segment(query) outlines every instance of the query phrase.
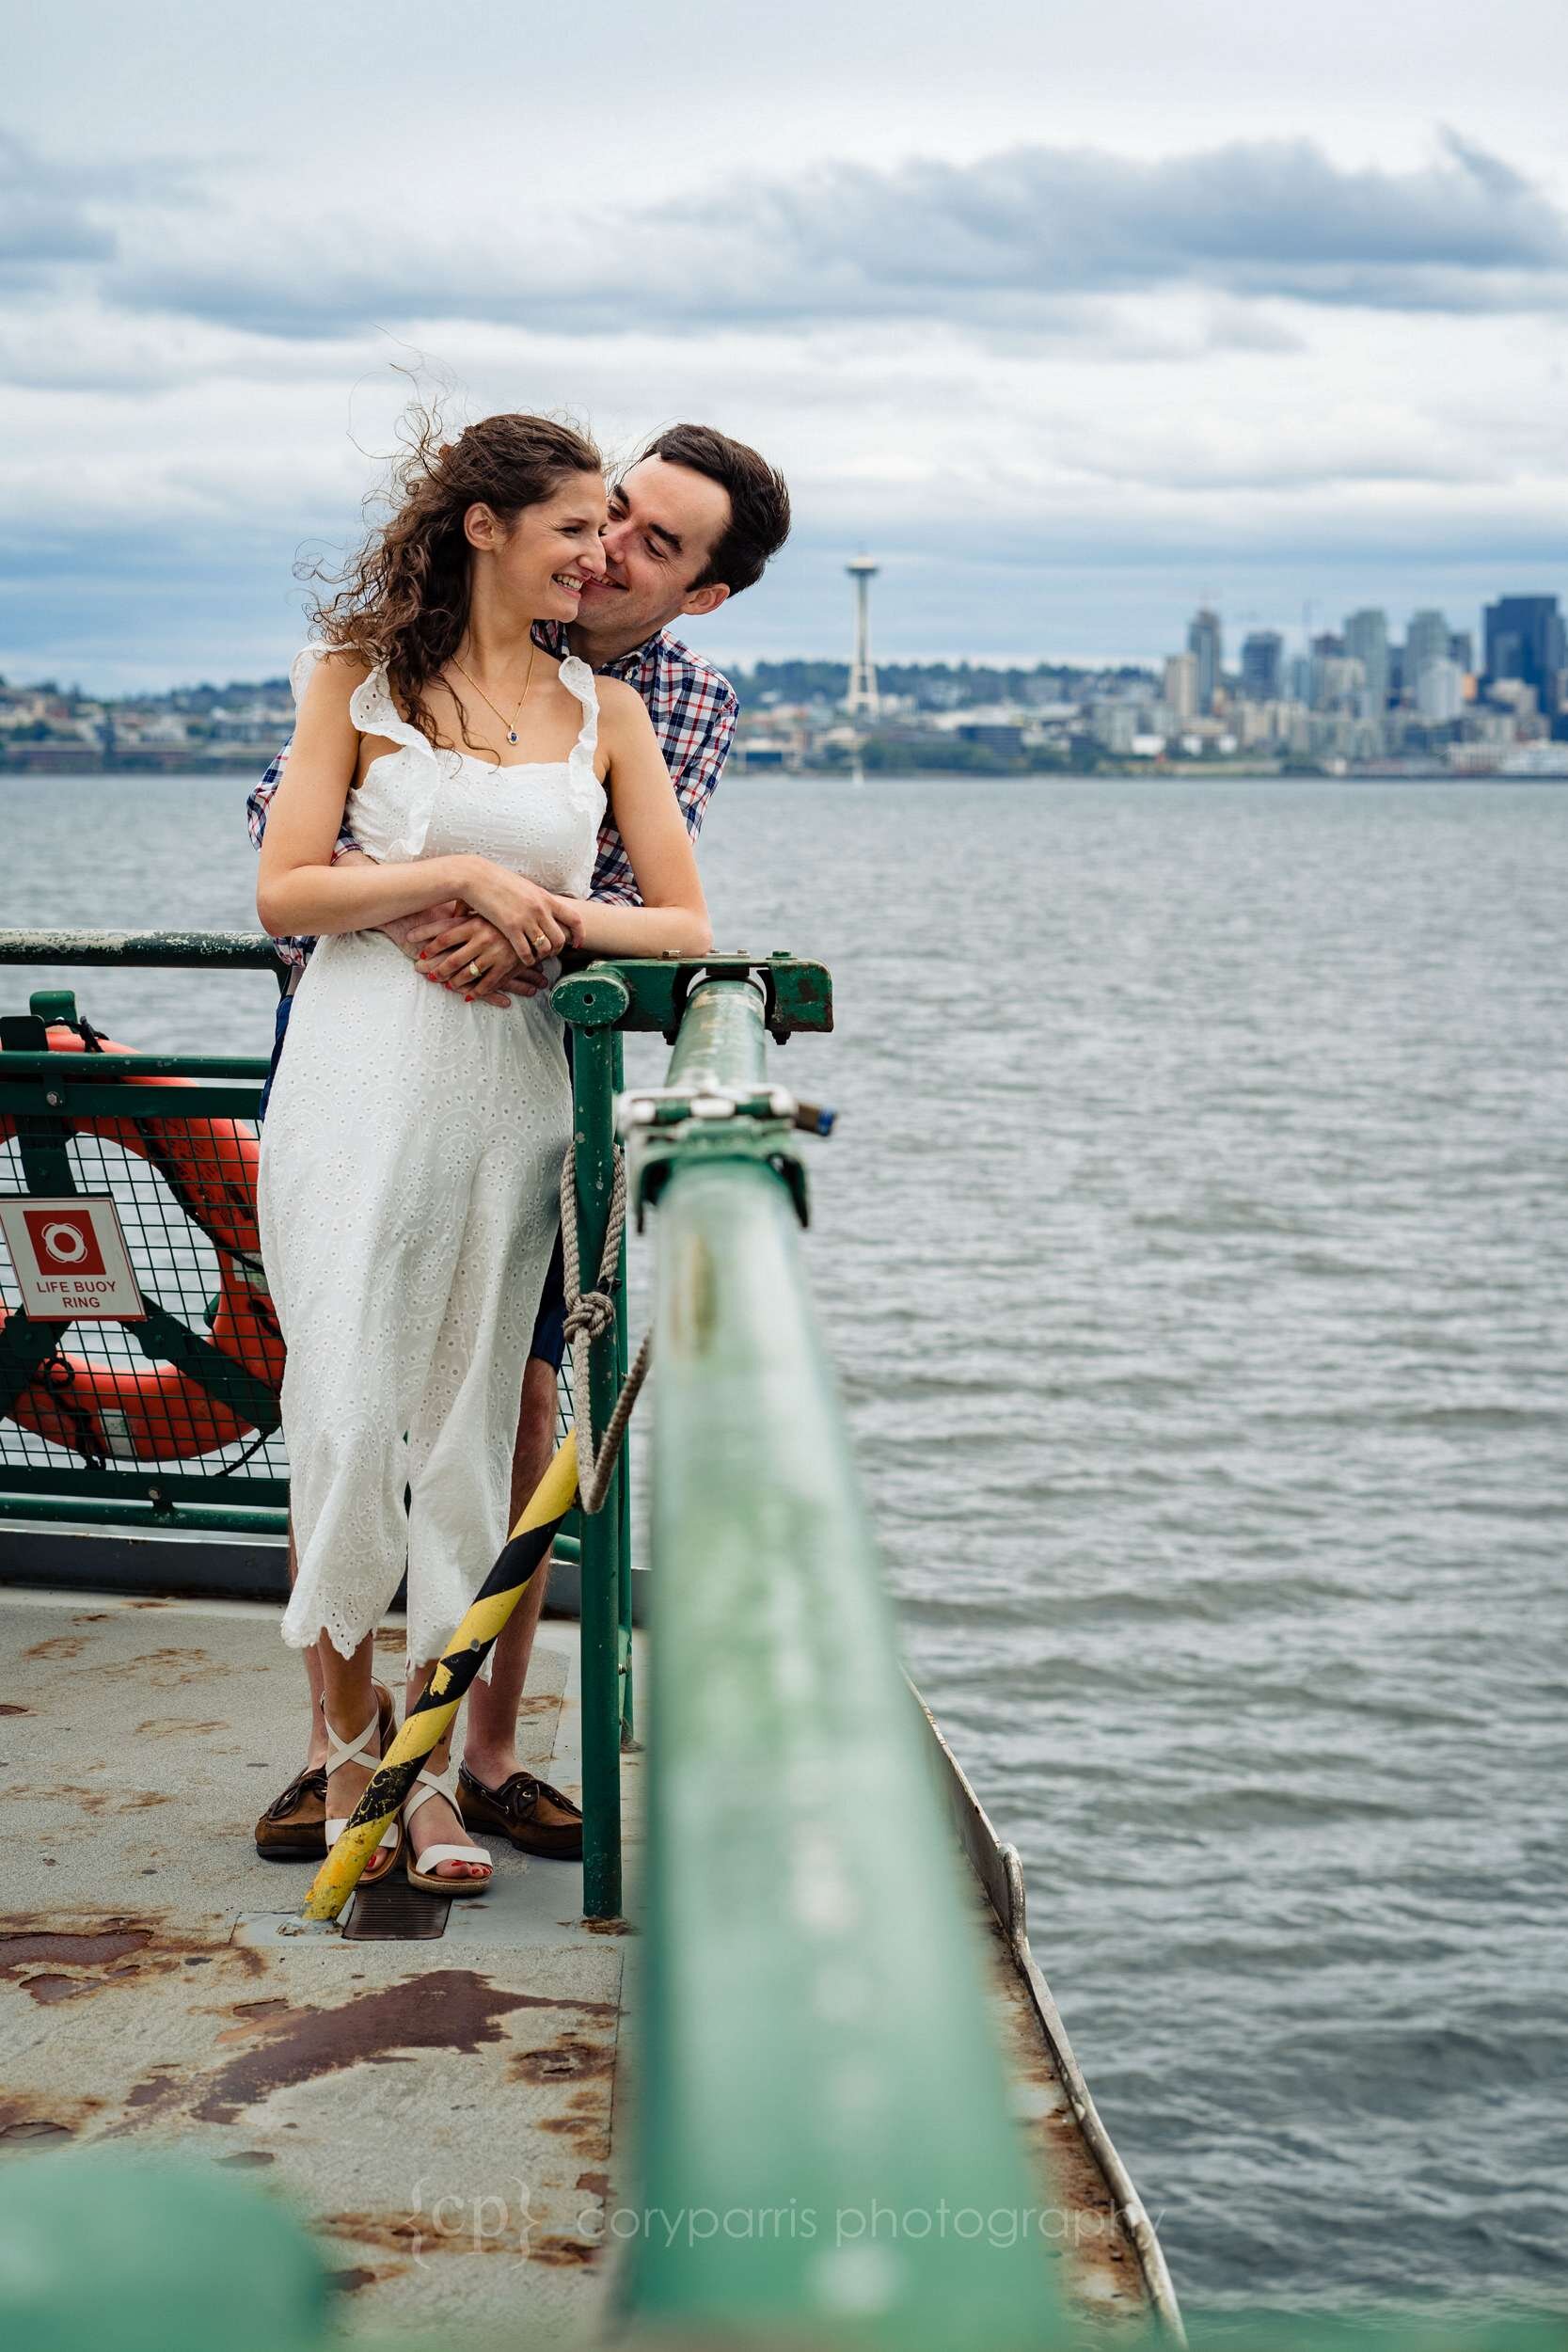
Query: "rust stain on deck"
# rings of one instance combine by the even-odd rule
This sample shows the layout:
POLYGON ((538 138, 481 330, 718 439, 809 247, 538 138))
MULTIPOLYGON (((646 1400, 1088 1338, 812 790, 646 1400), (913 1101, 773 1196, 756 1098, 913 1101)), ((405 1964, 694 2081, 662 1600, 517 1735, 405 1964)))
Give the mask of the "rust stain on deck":
POLYGON ((584 2079, 613 2074, 616 2057, 613 2048, 588 2042, 569 2034, 542 2048, 515 2055, 509 2062, 507 2072, 510 2079, 533 2083, 584 2079))
POLYGON ((40 1973, 19 1979, 23 1988, 35 2002, 40 2005, 52 2005, 91 1994, 97 1988, 90 1979, 51 1973, 40 1973))
POLYGON ((592 2263, 600 2249, 597 2243, 558 2235, 547 2235, 537 2240, 530 2239, 527 2257, 530 2262, 558 2267, 581 2266, 592 2263))
MULTIPOLYGON (((514 2237, 468 2228, 442 2228, 435 2214, 417 2211, 402 2214, 349 2210, 316 2217, 310 2226, 321 2234, 358 2246, 414 2255, 416 2261, 429 2255, 506 2255, 515 2262, 519 2249, 514 2237)), ((362 2274, 368 2278, 402 2275, 406 2265, 399 2263, 386 2271, 362 2274)))
POLYGON ((21 1654, 25 1661, 68 1661, 78 1657, 87 1645, 80 1637, 62 1635, 50 1638, 33 1645, 21 1654))
POLYGON ((0 1981, 19 1982, 34 2000, 48 2004, 110 1992, 189 1967, 214 1965, 235 1970, 246 1982, 266 1972, 266 1956, 252 1947, 213 1943, 198 1935, 169 1931, 159 1915, 115 1915, 105 1919, 57 1919, 46 1922, 27 1914, 0 1917, 0 1981))
POLYGON ((396 2264, 380 2268, 356 2267, 335 2270, 329 2274, 331 2284, 339 2294, 353 2295, 390 2278, 405 2275, 407 2265, 396 2264))
POLYGON ((153 1937, 151 1927, 116 1924, 100 1929, 75 1931, 39 1928, 31 1924, 0 1930, 0 1978, 15 1978, 23 1965, 43 1962, 102 1967, 145 1949, 153 1937))
POLYGON ((27 2152, 71 2140, 101 2112, 105 2103, 99 2098, 12 2092, 0 2096, 0 2150, 27 2152))
POLYGON ((91 1789, 72 1785, 44 1788, 31 1784, 18 1783, 0 1788, 0 1802, 47 1801, 70 1806, 93 1819, 110 1811, 119 1814, 173 1801, 173 1794, 110 1788, 91 1789))
POLYGON ((1002 1999, 998 2019, 1026 2154, 1039 2197, 1049 2245, 1061 2262, 1064 2286, 1071 2304, 1101 2322, 1116 2314, 1139 2319, 1147 2314, 1147 2296, 1140 2265, 1132 2253, 1122 2219, 1047 2044, 1025 1982, 1014 1966, 1004 1936, 988 1907, 983 1916, 993 1956, 993 1982, 1002 1999))
POLYGON ((203 1648, 166 1647, 130 1659, 97 1664, 90 1669, 93 1675, 107 1678, 141 1680, 155 1689, 170 1689, 214 1677, 234 1673, 237 1669, 226 1661, 213 1660, 203 1648))
MULTIPOLYGON (((311 2227, 323 2234, 400 2251, 419 2248, 429 2223, 420 2216, 381 2214, 349 2210, 314 2217, 311 2227)), ((438 2247, 443 2243, 438 2234, 434 2242, 438 2247)))
MULTIPOLYGON (((236 2023, 216 2038, 221 2044, 241 2037, 244 2046, 214 2069, 193 2079, 160 2069, 128 2094, 126 2105, 165 2113, 177 2107, 199 2122, 230 2122, 274 2092, 323 2079, 358 2064, 408 2064, 423 2050, 470 2054, 504 2039, 504 2020, 515 2012, 542 2008, 615 2014, 614 2003, 557 2000, 499 1988, 477 1971, 448 1968, 360 1994, 329 2008, 257 2001, 213 2013, 234 2015, 236 2023)), ((557 2070, 569 2078, 588 2070, 573 2050, 557 2070)))

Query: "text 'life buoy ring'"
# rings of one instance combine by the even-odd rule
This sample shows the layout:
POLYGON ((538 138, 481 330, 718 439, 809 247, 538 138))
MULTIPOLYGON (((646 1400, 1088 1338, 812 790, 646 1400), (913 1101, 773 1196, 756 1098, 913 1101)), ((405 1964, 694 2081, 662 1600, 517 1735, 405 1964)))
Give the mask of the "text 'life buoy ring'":
MULTIPOLYGON (((208 1236, 218 1252, 222 1282, 210 1333, 211 1343, 277 1395, 286 1351, 261 1271, 256 1210, 259 1143, 231 1120, 137 1120, 134 1118, 71 1119, 71 1132, 94 1135, 147 1160, 159 1171, 183 1214, 208 1236)), ((58 1349, 10 1403, 8 1416, 37 1435, 92 1460, 179 1460, 214 1451, 251 1432, 258 1424, 174 1365, 98 1366, 58 1349)), ((91 1036, 94 1047, 122 1053, 135 1050, 56 1024, 47 1031, 50 1052, 84 1052, 91 1036)), ((200 1084, 188 1078, 150 1076, 122 1080, 125 1089, 176 1089, 200 1084)), ((0 1143, 14 1133, 14 1121, 0 1116, 0 1143)))

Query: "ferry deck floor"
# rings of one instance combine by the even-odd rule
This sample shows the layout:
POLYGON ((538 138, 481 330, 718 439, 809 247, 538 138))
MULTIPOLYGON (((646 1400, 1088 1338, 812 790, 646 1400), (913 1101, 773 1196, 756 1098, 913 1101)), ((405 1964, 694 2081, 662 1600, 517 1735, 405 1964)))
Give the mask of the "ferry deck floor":
MULTIPOLYGON (((590 2343, 599 2331, 617 2249, 634 2225, 628 2167, 627 2019, 635 2013, 642 1753, 623 1755, 626 1918, 598 1926, 581 1919, 579 1866, 526 1857, 488 1836, 497 1876, 484 1897, 451 1902, 443 1932, 422 1941, 279 1940, 272 1916, 298 1908, 312 1866, 262 1862, 252 1846, 254 1819, 303 1758, 305 1683, 269 1605, 0 1588, 0 1636, 9 1666, 0 1719, 0 2157, 89 2142, 167 2147, 241 2169, 289 2201, 323 2243, 341 2286, 345 2330, 426 2335, 482 2347, 502 2341, 590 2343)), ((1148 2281, 988 1905, 993 2009, 1011 2069, 1017 2117, 1059 2229, 1062 2280, 1077 2310, 1110 2323, 1148 2319, 1148 2281)), ((518 1740, 525 1763, 580 1795, 576 1622, 546 1618, 540 1629, 518 1740)), ((384 1680, 397 1684, 402 1628, 386 1629, 384 1680)))

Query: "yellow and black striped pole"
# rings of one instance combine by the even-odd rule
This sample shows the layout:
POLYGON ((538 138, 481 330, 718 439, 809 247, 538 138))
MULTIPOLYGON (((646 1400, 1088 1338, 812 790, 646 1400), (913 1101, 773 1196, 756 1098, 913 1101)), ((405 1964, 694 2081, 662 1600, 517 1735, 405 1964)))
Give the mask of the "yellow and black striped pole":
POLYGON ((302 1911, 306 1918, 329 1922, 339 1916, 429 1755, 442 1740, 488 1653, 541 1565, 578 1491, 578 1452, 575 1433, 569 1433, 558 1446, 550 1463, 441 1658, 312 1883, 302 1911))

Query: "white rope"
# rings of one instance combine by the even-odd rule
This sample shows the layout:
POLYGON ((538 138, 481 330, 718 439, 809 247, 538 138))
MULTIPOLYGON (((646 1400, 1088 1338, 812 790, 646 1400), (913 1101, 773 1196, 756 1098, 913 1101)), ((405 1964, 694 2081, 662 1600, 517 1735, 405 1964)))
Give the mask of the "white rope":
POLYGON ((626 1175, 624 1152, 615 1150, 611 1193, 597 1286, 584 1294, 580 1285, 574 1150, 568 1148, 562 1162, 560 1190, 565 1303, 564 1331, 571 1354, 579 1508, 591 1517, 603 1507, 630 1418, 651 1358, 652 1329, 645 1335, 621 1390, 599 1449, 595 1453, 592 1422, 590 1363, 593 1341, 611 1331, 615 1318, 613 1289, 625 1224, 626 1175))

